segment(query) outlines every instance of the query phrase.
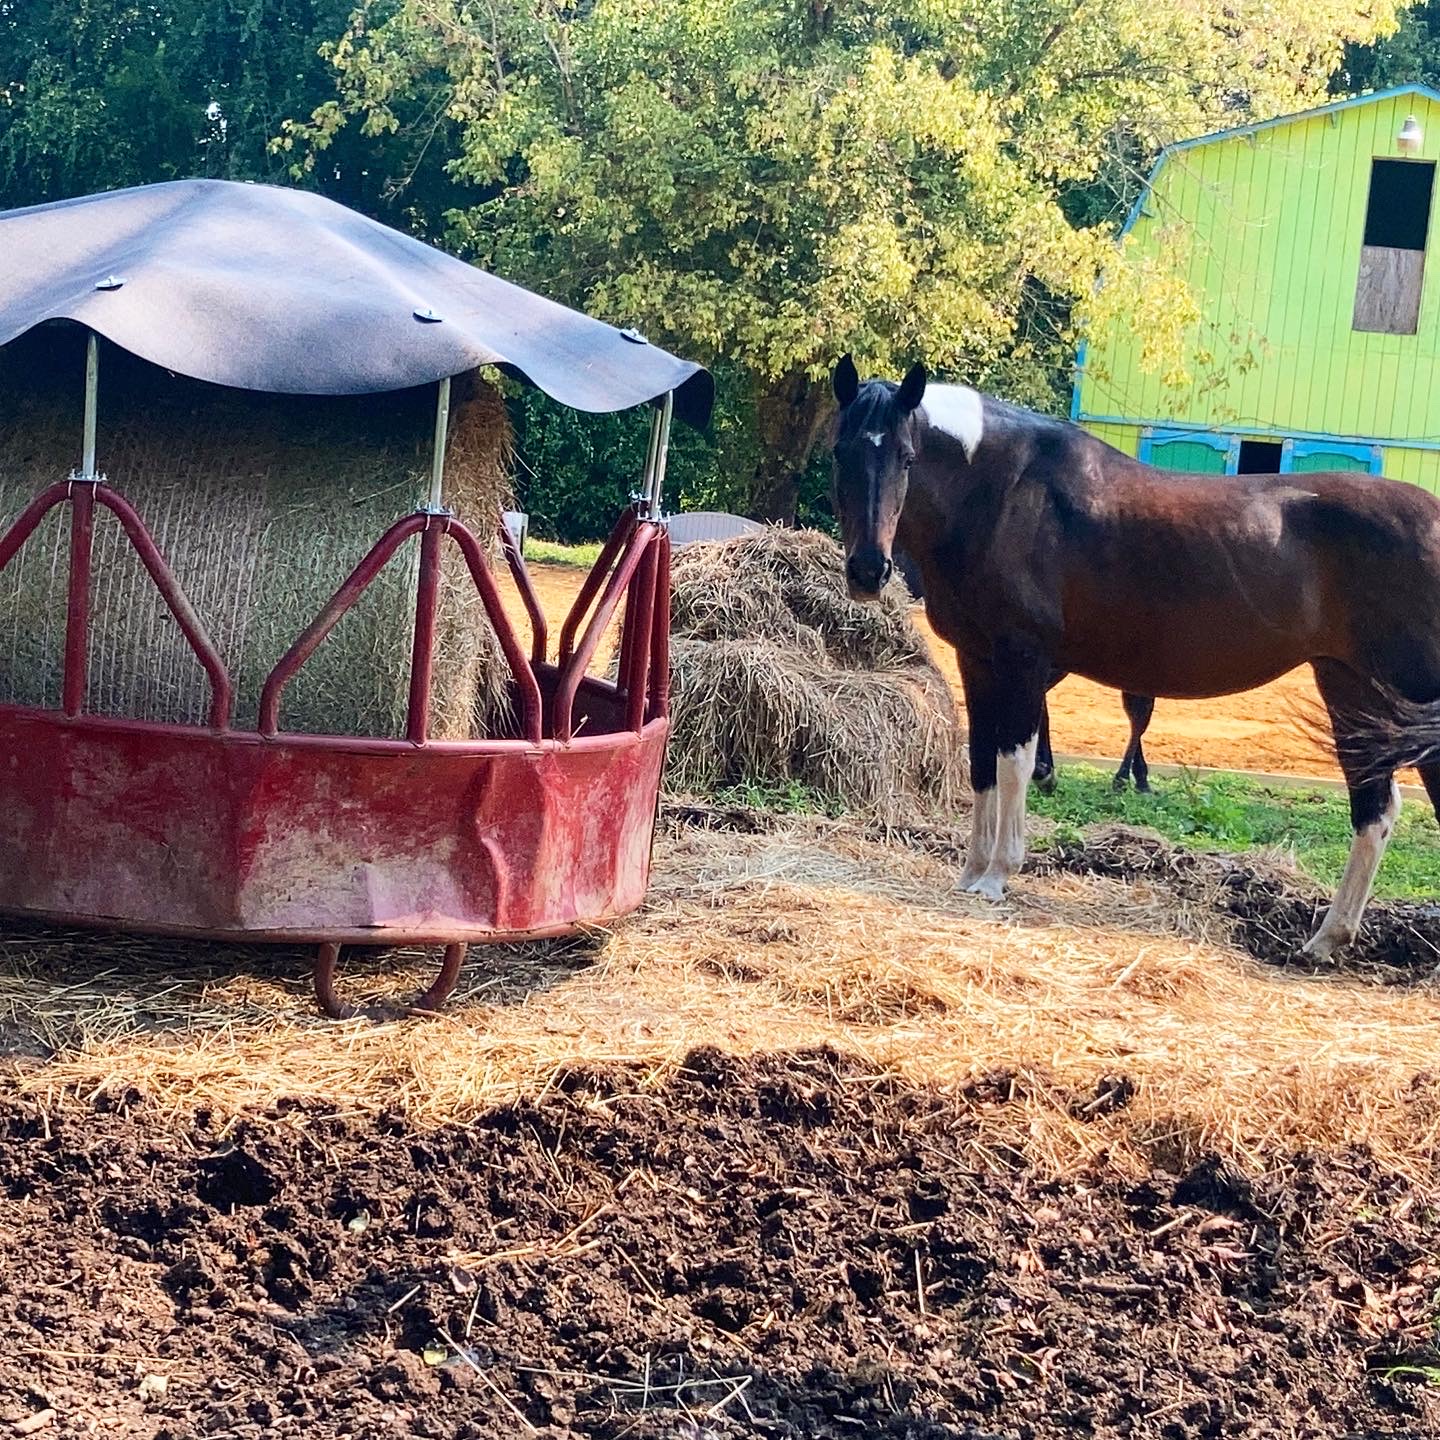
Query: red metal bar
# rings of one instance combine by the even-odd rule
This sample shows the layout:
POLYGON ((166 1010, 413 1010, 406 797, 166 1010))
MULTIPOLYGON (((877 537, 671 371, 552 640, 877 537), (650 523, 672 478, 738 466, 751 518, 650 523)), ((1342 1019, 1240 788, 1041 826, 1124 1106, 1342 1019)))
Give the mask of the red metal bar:
POLYGON ((434 638, 441 565, 441 546, 447 517, 431 516, 432 521, 422 533, 407 715, 406 738, 413 744, 423 744, 427 738, 433 667, 434 638))
POLYGON ((603 548, 599 558, 587 577, 562 627, 557 663, 563 667, 573 653, 576 632, 595 598, 622 548, 628 544, 639 523, 637 512, 632 505, 622 512, 603 548))
POLYGON ((450 522, 449 533, 461 550, 511 670, 520 695, 524 737, 532 744, 541 743, 543 722, 541 693, 533 667, 528 663, 504 609, 503 603, 478 541, 472 532, 459 521, 450 522))
POLYGON ((82 482, 72 487, 66 632, 62 700, 63 713, 68 717, 79 716, 85 705, 88 674, 88 650, 94 509, 96 485, 90 482, 82 482))
POLYGON ((650 542, 644 559, 630 588, 626 603, 626 629, 633 633, 629 671, 625 674, 626 728, 638 733, 644 726, 647 701, 647 685, 657 580, 656 569, 659 547, 658 536, 650 542))
POLYGON ((650 697, 648 720, 668 716, 670 683, 669 657, 671 613, 670 562, 671 542, 667 528, 656 542, 656 589, 651 647, 649 685, 650 697))
POLYGON ((523 558, 522 552, 502 515, 499 527, 499 535, 509 570, 528 615, 531 628, 531 664, 543 664, 546 658, 548 643, 548 631, 546 619, 523 558))
POLYGON ((0 571, 4 570, 38 526, 48 511, 69 498, 71 488, 69 482, 58 482, 37 495, 22 511, 0 541, 0 571))
POLYGON ((615 569, 575 652, 562 664, 554 701, 554 726, 556 738, 567 744, 573 735, 573 708, 576 692, 601 637, 608 625, 618 604, 655 536, 657 527, 637 525, 632 531, 629 549, 615 569))
MULTIPOLYGON (((344 1020, 371 1013, 340 999, 335 990, 335 970, 340 957, 341 946, 337 943, 323 943, 319 946, 313 972, 313 981, 318 1007, 329 1019, 344 1020)), ((456 988, 468 947, 466 942, 446 944, 438 976, 428 988, 399 1009, 405 1014, 438 1012, 456 988)), ((370 1018, 385 1018, 375 1012, 370 1018)))
POLYGON ((259 733, 273 737, 279 729, 279 710, 284 688, 373 581, 403 542, 423 529, 432 518, 424 514, 411 514, 392 525, 363 558, 334 594, 330 601, 275 665, 262 688, 259 715, 259 733))
POLYGON ((233 686, 224 663, 189 600, 173 575, 140 516, 124 498, 107 486, 86 486, 94 492, 94 499, 114 514, 208 678, 211 689, 210 726, 221 731, 229 728, 233 709, 233 686))

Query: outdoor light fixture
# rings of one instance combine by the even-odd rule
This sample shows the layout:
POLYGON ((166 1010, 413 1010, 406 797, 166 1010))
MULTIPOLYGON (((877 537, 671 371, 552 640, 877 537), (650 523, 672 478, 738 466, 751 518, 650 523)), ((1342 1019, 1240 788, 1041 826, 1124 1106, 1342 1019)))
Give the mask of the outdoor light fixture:
POLYGON ((1398 133, 1396 142, 1399 150, 1407 154, 1413 154, 1419 151, 1423 142, 1423 131, 1414 114, 1407 117, 1398 133))

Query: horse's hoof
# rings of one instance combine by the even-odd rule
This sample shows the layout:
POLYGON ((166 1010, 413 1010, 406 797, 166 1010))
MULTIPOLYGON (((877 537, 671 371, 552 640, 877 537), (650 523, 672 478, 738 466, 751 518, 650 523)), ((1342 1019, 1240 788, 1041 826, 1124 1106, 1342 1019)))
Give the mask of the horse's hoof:
POLYGON ((1128 787, 1128 781, 1126 777, 1117 774, 1112 780, 1112 790, 1118 793, 1122 793, 1126 791, 1128 787))
POLYGON ((1137 793, 1148 795, 1153 793, 1152 788, 1147 780, 1136 780, 1135 787, 1137 793))
POLYGON ((1322 932, 1315 935, 1301 947, 1299 954, 1304 961, 1319 967, 1330 967, 1336 964, 1336 952, 1342 948, 1345 942, 1337 937, 1327 936, 1322 932))
POLYGON ((1057 774, 1054 770, 1033 778, 1033 782, 1037 791, 1044 795, 1052 795, 1057 788, 1058 780, 1057 774))
POLYGON ((986 873, 964 888, 967 892, 977 895, 994 903, 1000 903, 1005 897, 1005 880, 999 876, 986 873))

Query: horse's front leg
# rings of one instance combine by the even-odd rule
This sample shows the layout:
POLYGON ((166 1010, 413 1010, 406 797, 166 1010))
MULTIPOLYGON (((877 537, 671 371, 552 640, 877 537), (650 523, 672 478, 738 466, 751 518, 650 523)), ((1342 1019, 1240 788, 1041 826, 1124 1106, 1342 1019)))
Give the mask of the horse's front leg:
POLYGON ((961 891, 972 890, 989 869, 995 845, 997 758, 995 734, 996 688, 989 667, 970 665, 962 658, 959 665, 966 703, 972 806, 970 839, 959 883, 961 891))
POLYGON ((995 664, 986 667, 983 682, 989 731, 985 748, 993 767, 975 775, 975 751, 972 743, 972 775, 976 796, 975 835, 979 833, 985 792, 984 781, 989 780, 990 798, 985 813, 991 839, 988 863, 977 875, 971 872, 979 857, 974 837, 961 887, 996 901, 1001 899, 1010 878, 1020 870, 1024 863, 1028 789, 1035 762, 1049 669, 1047 665, 1025 652, 1009 652, 1002 647, 995 664))

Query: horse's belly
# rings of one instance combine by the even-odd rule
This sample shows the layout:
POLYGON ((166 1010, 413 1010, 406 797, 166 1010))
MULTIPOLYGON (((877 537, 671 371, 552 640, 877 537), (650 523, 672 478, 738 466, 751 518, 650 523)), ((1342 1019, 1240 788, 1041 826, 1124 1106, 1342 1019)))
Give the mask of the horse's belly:
POLYGON ((1243 692, 1268 684, 1306 661, 1304 656, 1287 656, 1247 666, 1228 668, 1222 673, 1208 666, 1189 666, 1182 663, 1134 664, 1083 663, 1077 660, 1064 659, 1057 667, 1105 686, 1132 694, 1171 699, 1207 699, 1243 692))
POLYGON ((1219 616, 1215 623, 1191 630, 1191 626, 1159 623, 1133 628, 1117 624, 1099 633, 1067 635, 1056 666, 1114 689, 1159 698, 1201 699, 1237 693, 1263 686, 1312 658, 1318 652, 1310 635, 1263 633, 1237 625, 1227 626, 1219 616))

